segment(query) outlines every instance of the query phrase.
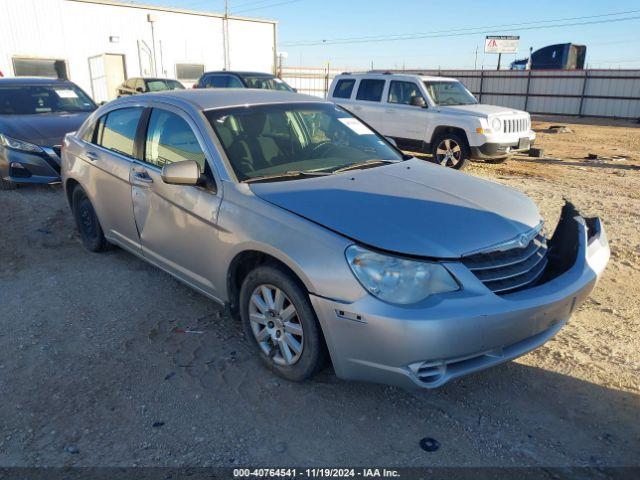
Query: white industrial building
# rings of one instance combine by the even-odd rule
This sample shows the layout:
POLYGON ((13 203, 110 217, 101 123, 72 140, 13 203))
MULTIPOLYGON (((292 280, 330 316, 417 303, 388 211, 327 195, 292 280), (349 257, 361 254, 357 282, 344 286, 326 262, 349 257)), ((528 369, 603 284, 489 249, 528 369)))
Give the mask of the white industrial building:
POLYGON ((274 72, 276 61, 276 21, 186 10, 100 0, 0 0, 0 72, 5 76, 55 76, 63 71, 98 102, 115 98, 115 88, 127 78, 141 76, 152 76, 176 78, 189 87, 204 71, 228 69, 274 72))

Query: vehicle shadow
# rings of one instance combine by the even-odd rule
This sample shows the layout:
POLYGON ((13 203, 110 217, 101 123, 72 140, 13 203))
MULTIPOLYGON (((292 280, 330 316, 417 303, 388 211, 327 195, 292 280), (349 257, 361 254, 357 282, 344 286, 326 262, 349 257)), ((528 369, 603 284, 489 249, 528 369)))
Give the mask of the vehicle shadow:
MULTIPOLYGON (((481 451, 492 466, 499 464, 508 456, 521 466, 584 467, 640 467, 640 395, 605 387, 572 376, 516 362, 511 362, 451 382, 438 389, 409 391, 397 388, 338 381, 332 393, 343 405, 358 404, 363 412, 375 411, 382 423, 379 431, 367 432, 368 442, 373 442, 376 436, 403 443, 411 436, 415 447, 421 437, 433 437, 458 457, 462 466, 468 451, 481 451), (400 430, 391 427, 401 425, 400 430)), ((331 381, 330 372, 323 372, 315 382, 331 381)), ((417 463, 435 460, 426 456, 416 456, 417 463)))
POLYGON ((550 164, 563 166, 578 167, 603 168, 625 170, 640 170, 640 165, 632 165, 618 161, 594 160, 587 161, 579 158, 566 160, 550 158, 544 159, 539 159, 535 158, 518 156, 516 160, 519 162, 529 163, 544 164, 548 165, 550 164))

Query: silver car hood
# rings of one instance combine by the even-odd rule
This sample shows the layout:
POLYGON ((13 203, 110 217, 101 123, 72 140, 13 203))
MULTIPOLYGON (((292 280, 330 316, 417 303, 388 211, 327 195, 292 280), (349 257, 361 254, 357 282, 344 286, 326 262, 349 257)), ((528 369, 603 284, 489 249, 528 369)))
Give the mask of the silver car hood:
POLYGON ((541 220, 536 205, 524 194, 504 186, 416 159, 391 165, 315 178, 276 182, 251 184, 250 188, 258 197, 363 244, 383 250, 409 255, 436 258, 457 258, 471 252, 490 247, 515 238, 537 226, 541 220))

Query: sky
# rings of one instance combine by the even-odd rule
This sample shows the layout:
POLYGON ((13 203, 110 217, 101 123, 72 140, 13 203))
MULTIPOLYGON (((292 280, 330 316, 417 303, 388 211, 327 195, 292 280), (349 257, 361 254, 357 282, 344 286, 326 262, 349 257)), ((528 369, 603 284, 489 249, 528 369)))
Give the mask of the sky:
MULTIPOLYGON (((529 46, 535 49, 555 43, 574 43, 587 45, 587 65, 592 68, 640 68, 640 0, 597 1, 593 0, 287 0, 228 0, 230 14, 278 20, 278 50, 286 53, 285 66, 326 66, 349 68, 443 68, 476 68, 496 69, 498 55, 482 53, 486 34, 521 36, 518 55, 502 55, 503 68, 516 58, 528 57, 529 46)), ((217 12, 224 11, 224 0, 135 0, 141 3, 217 12)))

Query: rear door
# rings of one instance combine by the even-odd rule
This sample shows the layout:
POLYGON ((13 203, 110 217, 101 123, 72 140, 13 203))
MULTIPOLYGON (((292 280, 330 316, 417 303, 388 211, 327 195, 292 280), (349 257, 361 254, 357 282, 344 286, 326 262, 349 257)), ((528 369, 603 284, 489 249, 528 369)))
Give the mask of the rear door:
POLYGON ((144 108, 140 105, 111 110, 98 119, 91 135, 84 140, 88 143, 80 157, 93 167, 90 184, 83 185, 89 196, 108 239, 113 240, 136 253, 140 253, 140 244, 131 203, 130 171, 135 157, 135 137, 144 108))
POLYGON ((196 124, 187 113, 175 107, 162 104, 153 104, 146 114, 146 127, 140 135, 139 144, 141 150, 138 159, 132 165, 130 173, 134 215, 143 253, 149 260, 204 292, 217 298, 217 288, 211 280, 214 276, 214 265, 211 261, 218 249, 217 219, 222 192, 217 189, 221 184, 215 177, 206 153, 204 138, 196 124), (165 164, 185 160, 195 160, 211 183, 209 187, 174 185, 164 183, 161 176, 162 168, 165 164))
POLYGON ((357 92, 354 101, 345 107, 381 133, 387 135, 386 129, 387 123, 382 102, 386 82, 384 79, 366 78, 362 78, 357 87, 357 92))
POLYGON ((391 80, 385 100, 384 110, 385 124, 385 135, 393 137, 401 148, 421 150, 425 139, 429 116, 427 108, 411 104, 421 98, 426 106, 426 100, 415 82, 407 81, 391 80))

